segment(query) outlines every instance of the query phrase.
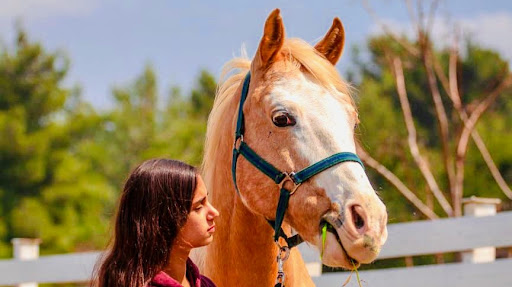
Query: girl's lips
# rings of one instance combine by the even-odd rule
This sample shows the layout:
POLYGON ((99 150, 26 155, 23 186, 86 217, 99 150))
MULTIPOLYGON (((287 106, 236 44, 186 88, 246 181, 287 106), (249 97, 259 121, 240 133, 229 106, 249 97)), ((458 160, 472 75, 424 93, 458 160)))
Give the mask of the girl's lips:
POLYGON ((208 227, 208 232, 214 232, 215 230, 215 225, 211 226, 209 229, 208 227))

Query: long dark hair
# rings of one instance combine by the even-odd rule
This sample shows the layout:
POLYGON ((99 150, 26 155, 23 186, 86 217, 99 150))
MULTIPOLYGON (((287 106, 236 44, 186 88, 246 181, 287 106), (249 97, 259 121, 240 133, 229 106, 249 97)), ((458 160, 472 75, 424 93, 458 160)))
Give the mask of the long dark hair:
POLYGON ((132 171, 124 186, 120 201, 115 223, 115 231, 112 247, 106 254, 97 271, 96 286, 101 287, 143 287, 160 271, 167 265, 173 243, 180 229, 186 222, 190 209, 196 186, 198 174, 196 168, 179 161, 164 159, 152 159, 144 162, 132 171))

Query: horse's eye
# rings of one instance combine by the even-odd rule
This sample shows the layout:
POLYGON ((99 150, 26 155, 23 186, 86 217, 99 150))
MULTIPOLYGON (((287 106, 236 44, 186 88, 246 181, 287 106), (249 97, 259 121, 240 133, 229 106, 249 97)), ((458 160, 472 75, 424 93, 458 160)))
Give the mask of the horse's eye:
POLYGON ((296 121, 294 117, 286 112, 282 111, 279 111, 274 114, 272 119, 274 124, 279 127, 281 127, 292 126, 296 124, 296 121))

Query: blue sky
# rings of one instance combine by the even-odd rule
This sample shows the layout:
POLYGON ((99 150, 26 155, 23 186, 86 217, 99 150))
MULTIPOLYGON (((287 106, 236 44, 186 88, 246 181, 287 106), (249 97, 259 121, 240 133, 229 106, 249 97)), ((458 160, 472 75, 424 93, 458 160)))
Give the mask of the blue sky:
MULTIPOLYGON (((82 86, 84 98, 98 108, 108 107, 111 103, 111 89, 115 86, 122 86, 132 82, 143 70, 146 64, 151 64, 156 69, 160 93, 165 96, 172 84, 180 86, 186 91, 191 87, 200 70, 204 68, 218 76, 223 64, 239 53, 243 42, 251 57, 258 45, 266 16, 275 8, 280 8, 288 37, 299 37, 313 44, 323 36, 336 16, 343 21, 346 32, 346 50, 337 68, 343 73, 350 64, 350 46, 363 44, 368 36, 379 31, 375 23, 365 10, 361 0, 315 1, 298 0, 224 1, 189 1, 157 0, 150 1, 92 0, 2 0, 0 11, 0 38, 4 45, 12 44, 15 19, 20 20, 32 40, 41 41, 46 48, 64 50, 70 57, 72 65, 66 84, 82 86)), ((512 1, 441 0, 435 37, 443 41, 455 22, 478 41, 484 45, 499 50, 510 62, 512 55, 512 1), (442 24, 445 19, 450 19, 449 24, 442 24)), ((384 21, 395 30, 407 32, 408 15, 402 0, 374 0, 369 2, 384 21)))

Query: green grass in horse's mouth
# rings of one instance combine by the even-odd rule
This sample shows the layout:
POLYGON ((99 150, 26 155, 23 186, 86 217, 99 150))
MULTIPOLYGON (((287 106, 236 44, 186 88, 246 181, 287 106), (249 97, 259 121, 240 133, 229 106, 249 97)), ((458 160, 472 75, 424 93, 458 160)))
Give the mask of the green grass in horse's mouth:
MULTIPOLYGON (((361 282, 361 281, 357 268, 358 262, 354 259, 349 256, 342 243, 334 227, 329 223, 325 221, 322 221, 320 227, 321 225, 322 244, 321 257, 323 257, 323 253, 325 248, 326 234, 328 232, 332 233, 335 237, 337 241, 346 255, 353 267, 353 271, 357 272, 356 273, 357 279, 359 287, 362 287, 361 282)), ((342 286, 343 287, 347 285, 350 280, 351 276, 350 275, 342 286)))
POLYGON ((326 232, 330 232, 331 233, 335 236, 336 240, 339 244, 349 260, 349 261, 354 267, 355 270, 357 265, 358 265, 358 261, 352 258, 345 249, 338 234, 335 229, 331 224, 326 221, 322 220, 321 224, 322 244, 321 257, 323 256, 323 252, 325 247, 326 232))

